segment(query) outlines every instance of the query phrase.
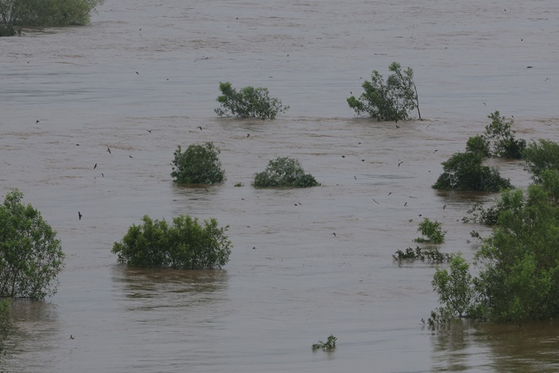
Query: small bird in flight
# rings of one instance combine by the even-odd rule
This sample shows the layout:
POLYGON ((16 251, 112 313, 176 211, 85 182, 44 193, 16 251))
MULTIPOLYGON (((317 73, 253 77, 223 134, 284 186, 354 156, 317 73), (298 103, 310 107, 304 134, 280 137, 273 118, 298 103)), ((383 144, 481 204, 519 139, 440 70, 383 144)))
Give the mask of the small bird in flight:
POLYGON ((98 168, 97 167, 97 162, 94 166, 94 169, 98 168))
POLYGON ((130 155, 129 156, 130 158, 134 158, 130 155))
POLYGON ((108 146, 107 151, 109 154, 112 154, 110 149, 108 146))
POLYGON ((398 167, 400 167, 400 166, 403 162, 404 161, 401 161, 398 163, 398 167))
POLYGON ((202 127, 200 126, 196 127, 202 131, 202 127))
POLYGON ((80 221, 82 217, 82 215, 80 211, 79 210, 78 213, 78 217, 80 221))

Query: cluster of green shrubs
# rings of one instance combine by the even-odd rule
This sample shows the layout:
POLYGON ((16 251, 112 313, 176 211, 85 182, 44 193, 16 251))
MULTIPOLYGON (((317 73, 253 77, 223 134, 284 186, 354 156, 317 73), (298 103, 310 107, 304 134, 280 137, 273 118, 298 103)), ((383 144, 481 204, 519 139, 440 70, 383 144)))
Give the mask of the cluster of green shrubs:
POLYGON ((468 139, 465 152, 459 152, 454 154, 446 161, 442 163, 443 172, 432 187, 436 189, 451 190, 470 190, 490 192, 497 192, 511 187, 510 180, 501 177, 498 168, 483 165, 484 160, 488 157, 512 158, 519 159, 525 157, 526 147, 526 141, 522 139, 516 139, 512 128, 513 120, 508 120, 497 111, 487 117, 493 121, 486 128, 485 134, 473 136, 468 139))
POLYGON ((312 345, 312 350, 315 351, 321 349, 326 352, 332 352, 336 347, 336 343, 337 339, 338 338, 333 335, 328 336, 326 343, 319 340, 318 342, 312 345))
POLYGON ((84 25, 89 23, 90 19, 90 13, 94 10, 97 5, 102 4, 103 0, 14 0, 6 1, 0 1, 0 36, 11 36, 16 34, 16 27, 60 27, 72 25, 84 25))
POLYGON ((394 255, 393 253, 393 259, 398 262, 407 261, 416 261, 414 260, 426 261, 430 263, 440 263, 449 261, 453 256, 450 254, 441 252, 437 247, 431 247, 423 248, 416 245, 416 249, 409 247, 403 251, 398 249, 394 255))

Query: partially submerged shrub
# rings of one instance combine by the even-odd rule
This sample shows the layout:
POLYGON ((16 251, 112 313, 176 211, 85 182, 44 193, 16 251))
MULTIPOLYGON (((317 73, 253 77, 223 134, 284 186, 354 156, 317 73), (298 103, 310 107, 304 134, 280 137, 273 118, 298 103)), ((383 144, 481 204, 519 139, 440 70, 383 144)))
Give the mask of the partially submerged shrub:
POLYGON ((0 26, 4 25, 5 30, 9 31, 13 31, 13 26, 34 27, 59 27, 73 25, 85 25, 89 23, 90 19, 90 13, 94 10, 96 6, 103 3, 103 0, 3 0, 0 3, 0 26))
POLYGON ((284 107, 279 99, 270 97, 267 88, 255 88, 251 86, 244 87, 237 92, 228 81, 224 83, 220 82, 219 88, 222 93, 217 99, 221 107, 214 110, 218 116, 234 116, 240 118, 259 118, 263 120, 268 119, 275 119, 278 113, 282 113, 289 109, 288 105, 284 107))
POLYGON ((175 182, 182 184, 217 184, 222 182, 225 177, 225 172, 221 167, 221 163, 218 157, 219 149, 210 141, 203 145, 191 145, 182 153, 180 145, 174 153, 173 170, 171 174, 175 182))
POLYGON ((146 215, 142 219, 144 224, 140 226, 132 225, 120 243, 115 241, 112 252, 118 255, 118 262, 135 267, 148 267, 186 269, 203 269, 220 268, 228 262, 231 249, 231 243, 225 233, 229 226, 219 228, 215 219, 205 220, 203 227, 198 223, 198 219, 193 219, 189 216, 182 215, 173 219, 173 223, 170 227, 165 220, 153 220, 146 215))
POLYGON ((311 174, 305 174, 302 167, 297 159, 286 157, 279 157, 274 160, 270 160, 268 165, 265 171, 255 174, 253 185, 254 187, 258 188, 275 187, 273 188, 284 187, 303 188, 316 186, 320 185, 311 174))
POLYGON ((0 362, 2 361, 2 357, 4 349, 4 345, 5 341, 9 336, 9 335, 13 333, 14 326, 11 320, 11 301, 8 297, 7 299, 0 300, 0 362))
POLYGON ((424 220, 420 223, 417 231, 421 233, 425 238, 421 237, 414 240, 415 242, 422 243, 426 243, 439 244, 444 242, 445 233, 442 229, 442 223, 437 221, 432 221, 428 218, 424 218, 424 220))
POLYGON ((511 129, 514 122, 512 119, 507 120, 505 116, 500 116, 499 110, 487 116, 492 120, 491 124, 486 127, 485 137, 488 141, 492 141, 492 149, 491 154, 496 157, 516 159, 520 159, 523 158, 523 152, 526 146, 526 141, 522 139, 518 140, 514 137, 515 131, 511 129))
POLYGON ((23 298, 28 298, 36 300, 41 300, 56 293, 58 284, 57 275, 63 268, 64 254, 61 249, 60 241, 56 237, 56 233, 47 222, 43 220, 41 213, 30 205, 26 205, 21 202, 24 194, 14 188, 5 198, 4 204, 0 206, 0 297, 23 298))
POLYGON ((313 351, 320 349, 324 351, 333 351, 336 347, 336 345, 337 337, 330 335, 327 340, 326 342, 319 341, 311 346, 313 351))
POLYGON ((371 82, 365 80, 362 86, 364 91, 359 98, 352 96, 347 99, 348 105, 355 110, 357 115, 366 114, 381 121, 396 121, 409 119, 409 112, 417 108, 419 119, 421 119, 417 90, 413 78, 413 70, 409 67, 403 72, 399 63, 394 62, 388 67, 392 74, 384 81, 383 76, 376 70, 372 71, 371 82))
POLYGON ((416 260, 427 261, 431 263, 440 263, 449 261, 452 257, 452 254, 444 253, 440 252, 438 248, 422 248, 417 245, 415 249, 408 247, 405 251, 397 250, 393 257, 394 260, 400 262, 405 260, 408 261, 414 261, 416 260))
POLYGON ((497 168, 491 168, 482 164, 484 157, 472 152, 467 152, 463 153, 455 153, 446 161, 442 163, 444 172, 439 177, 433 187, 434 189, 455 190, 474 190, 490 192, 496 192, 501 189, 505 189, 511 186, 510 181, 501 177, 497 168))
POLYGON ((481 135, 477 135, 469 138, 466 145, 466 152, 472 152, 484 158, 491 156, 491 152, 489 140, 485 136, 481 135))
POLYGON ((559 171, 559 143, 549 140, 539 139, 539 143, 533 142, 528 145, 524 151, 524 155, 525 157, 527 170, 532 173, 532 177, 535 182, 541 182, 541 176, 544 170, 549 169, 559 171))
POLYGON ((497 204, 485 208, 483 203, 476 203, 467 211, 468 216, 461 219, 465 223, 473 222, 479 224, 491 226, 496 225, 499 214, 504 207, 497 204))

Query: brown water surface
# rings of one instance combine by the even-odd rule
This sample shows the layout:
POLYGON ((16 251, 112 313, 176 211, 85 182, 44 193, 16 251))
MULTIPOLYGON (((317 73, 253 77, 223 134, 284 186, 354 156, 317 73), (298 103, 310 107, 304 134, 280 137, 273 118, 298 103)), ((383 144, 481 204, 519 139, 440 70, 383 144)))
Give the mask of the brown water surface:
MULTIPOLYGON (((462 323, 447 331, 432 333, 420 323, 438 303, 430 284, 435 267, 424 263, 395 264, 391 254, 414 244, 418 222, 424 217, 442 221, 448 233, 442 252, 462 252, 470 261, 479 244, 468 235, 473 228, 486 235, 489 229, 460 221, 474 201, 491 201, 492 195, 472 193, 442 193, 430 188, 441 171, 440 163, 464 148, 467 138, 483 131, 492 110, 515 118, 519 137, 557 139, 559 88, 559 4, 555 1, 450 1, 446 0, 390 1, 182 1, 106 0, 88 27, 27 31, 23 37, 0 38, 0 189, 2 196, 16 186, 57 231, 67 258, 57 295, 43 302, 16 301, 14 313, 19 329, 3 369, 9 372, 305 372, 558 371, 558 324, 492 325, 462 323), (234 246, 229 263, 222 270, 186 272, 132 269, 119 266, 109 249, 145 214, 157 219, 187 214, 203 219, 214 217, 228 229, 234 246), (414 68, 424 120, 395 124, 355 118, 344 100, 377 68, 382 74, 393 60, 414 68), (219 148, 228 179, 222 186, 186 189, 172 184, 170 163, 176 146, 212 140, 219 148), (222 119, 214 116, 219 81, 229 81, 235 86, 265 86, 291 109, 274 121, 222 119), (250 186, 252 177, 277 156, 295 156, 323 185, 304 190, 256 190, 250 186), (334 353, 311 352, 311 344, 332 334, 339 339, 334 353)), ((530 182, 520 162, 492 161, 518 187, 530 182)))

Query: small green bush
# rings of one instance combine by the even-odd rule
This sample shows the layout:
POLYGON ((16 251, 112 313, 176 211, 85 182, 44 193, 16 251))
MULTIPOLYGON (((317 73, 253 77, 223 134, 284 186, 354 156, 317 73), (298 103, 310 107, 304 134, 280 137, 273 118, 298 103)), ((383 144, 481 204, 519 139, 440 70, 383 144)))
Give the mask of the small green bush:
POLYGON ((483 157, 478 154, 471 152, 455 153, 446 161, 442 163, 444 172, 439 177, 436 182, 432 187, 435 189, 452 190, 468 190, 494 192, 511 187, 510 181, 501 177, 499 173, 498 169, 485 166, 482 165, 483 157))
POLYGON ((299 188, 311 187, 320 185, 313 176, 309 174, 305 174, 302 167, 297 159, 286 157, 279 157, 274 160, 270 160, 268 165, 265 171, 255 174, 253 186, 257 188, 265 188, 269 187, 276 188, 286 187, 299 188))
POLYGON ((11 299, 4 299, 0 301, 0 363, 2 360, 2 356, 4 349, 4 345, 5 341, 13 331, 14 326, 11 320, 11 299))
POLYGON ((234 116, 240 118, 259 118, 263 120, 268 119, 275 119, 278 113, 283 113, 289 109, 288 105, 284 107, 279 99, 270 97, 267 88, 256 88, 249 86, 243 88, 237 92, 228 81, 224 83, 220 82, 219 88, 222 93, 217 99, 221 107, 214 110, 218 116, 234 116))
POLYGON ((56 293, 58 284, 57 275, 63 269, 64 254, 61 248, 60 242, 56 237, 56 233, 42 217, 40 212, 29 205, 22 203, 23 193, 16 189, 14 189, 6 195, 4 203, 0 207, 0 297, 25 298, 40 300, 56 293))
POLYGON ((423 261, 427 260, 430 263, 440 263, 449 261, 452 257, 451 254, 439 252, 438 248, 427 248, 427 249, 416 246, 415 250, 409 246, 405 251, 397 250, 393 257, 394 260, 400 262, 405 260, 410 261, 420 260, 423 261))
POLYGON ((448 315, 460 318, 472 312, 473 300, 475 292, 471 274, 469 272, 469 266, 459 253, 452 258, 450 266, 450 271, 443 269, 437 268, 432 283, 433 289, 439 294, 439 302, 444 306, 432 314, 438 314, 440 319, 448 319, 448 315))
POLYGON ((347 99, 348 105, 359 115, 366 113, 369 117, 378 119, 380 121, 396 121, 409 119, 409 112, 417 108, 419 119, 421 119, 418 96, 416 87, 413 77, 413 70, 409 67, 403 72, 399 63, 393 62, 388 68, 392 73, 385 81, 382 75, 376 70, 372 71, 371 82, 365 80, 361 87, 365 90, 358 99, 353 95, 347 99))
POLYGON ((437 221, 432 221, 428 218, 424 218, 424 219, 419 225, 417 231, 421 233, 425 238, 417 238, 413 241, 420 243, 426 243, 439 244, 444 242, 445 233, 442 229, 442 223, 437 221))
MULTIPOLYGON (((73 25, 85 25, 89 23, 90 19, 90 13, 94 10, 96 6, 102 4, 104 0, 0 0, 0 27, 3 24, 6 31, 14 31, 13 26, 34 27, 59 27, 73 25)), ((10 35, 16 34, 14 32, 10 35)))
POLYGON ((332 351, 336 348, 336 345, 337 337, 330 335, 327 340, 326 342, 319 341, 311 346, 313 351, 320 349, 327 352, 332 351))
POLYGON ((231 250, 231 243, 225 234, 229 226, 219 228, 215 219, 205 220, 203 227, 198 223, 198 219, 193 219, 189 216, 182 215, 173 219, 173 223, 170 227, 165 220, 153 220, 146 215, 142 219, 144 224, 140 226, 132 225, 120 243, 116 241, 111 252, 118 255, 118 262, 135 267, 146 267, 188 269, 205 269, 220 268, 227 263, 231 250))
POLYGON ((542 180, 541 176, 544 170, 549 169, 559 171, 559 143, 549 140, 539 139, 539 143, 533 142, 527 146, 524 151, 524 155, 526 162, 526 167, 528 171, 532 173, 533 180, 538 183, 542 180))
POLYGON ((225 173, 221 167, 221 163, 218 157, 219 149, 210 141, 203 145, 191 145, 182 153, 180 145, 174 154, 173 169, 171 175, 176 183, 185 184, 217 184, 222 182, 225 177, 225 173))
POLYGON ((485 136, 481 135, 477 135, 469 138, 466 145, 466 151, 474 153, 484 158, 491 156, 490 144, 488 140, 485 136))
POLYGON ((514 137, 515 132, 512 128, 514 121, 505 117, 500 115, 499 111, 494 112, 487 117, 492 120, 491 124, 486 127, 486 132, 485 137, 488 141, 492 141, 492 155, 496 157, 515 159, 519 159, 523 158, 523 152, 526 146, 526 141, 522 139, 518 140, 514 137))

